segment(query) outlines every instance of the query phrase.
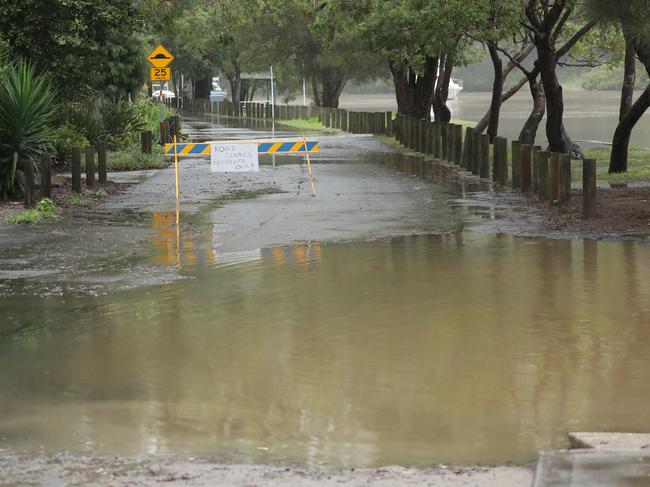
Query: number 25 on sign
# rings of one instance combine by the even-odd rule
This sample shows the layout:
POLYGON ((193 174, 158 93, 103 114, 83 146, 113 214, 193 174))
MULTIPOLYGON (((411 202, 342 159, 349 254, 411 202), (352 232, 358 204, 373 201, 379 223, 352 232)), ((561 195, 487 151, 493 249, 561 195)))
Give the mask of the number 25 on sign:
POLYGON ((169 81, 171 78, 171 68, 157 68, 155 67, 150 69, 150 79, 153 81, 169 81))

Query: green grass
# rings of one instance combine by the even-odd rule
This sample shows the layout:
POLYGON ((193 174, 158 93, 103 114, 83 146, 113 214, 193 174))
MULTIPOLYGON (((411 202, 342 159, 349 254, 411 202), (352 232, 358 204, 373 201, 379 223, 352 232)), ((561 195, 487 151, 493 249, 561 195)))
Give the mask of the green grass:
POLYGON ((168 162, 162 153, 162 149, 158 146, 154 146, 152 154, 141 154, 139 146, 131 146, 131 147, 114 151, 109 151, 107 157, 107 171, 124 171, 167 168, 168 162))
POLYGON ((64 198, 64 204, 71 206, 89 206, 92 204, 92 200, 80 195, 69 195, 64 198))
POLYGON ((99 199, 103 199, 107 197, 109 195, 108 194, 105 189, 99 188, 101 189, 94 190, 90 190, 86 191, 86 194, 99 199))
POLYGON ((278 125, 279 124, 305 131, 332 132, 340 132, 340 130, 326 127, 314 117, 309 119, 298 119, 284 120, 278 121, 278 125))
POLYGON ((16 224, 35 223, 43 219, 51 219, 56 216, 54 202, 48 198, 42 198, 36 206, 36 208, 22 210, 12 213, 5 218, 5 222, 11 224, 16 224))
MULTIPOLYGON (((650 150, 635 146, 630 146, 628 154, 628 169, 627 173, 609 174, 608 171, 611 151, 611 147, 590 149, 584 151, 584 158, 595 158, 597 161, 597 179, 600 181, 609 181, 615 183, 624 183, 638 181, 650 181, 650 150)), ((582 181, 582 166, 581 161, 572 161, 572 180, 577 181, 582 181)))
POLYGON ((466 120, 462 119, 454 119, 450 122, 457 125, 461 125, 464 127, 468 127, 473 128, 477 125, 477 121, 466 120))

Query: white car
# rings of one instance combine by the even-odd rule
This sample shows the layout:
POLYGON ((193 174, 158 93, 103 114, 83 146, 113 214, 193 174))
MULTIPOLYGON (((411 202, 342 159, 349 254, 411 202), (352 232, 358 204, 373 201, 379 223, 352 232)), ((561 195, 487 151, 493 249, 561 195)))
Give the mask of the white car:
POLYGON ((152 98, 157 99, 174 99, 176 96, 174 92, 167 89, 152 89, 152 98))

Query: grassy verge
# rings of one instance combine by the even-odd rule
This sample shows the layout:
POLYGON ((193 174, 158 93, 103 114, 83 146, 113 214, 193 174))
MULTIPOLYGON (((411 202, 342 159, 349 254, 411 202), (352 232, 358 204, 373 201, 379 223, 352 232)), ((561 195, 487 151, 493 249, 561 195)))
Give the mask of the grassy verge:
POLYGON ((278 121, 278 125, 283 125, 305 131, 329 132, 333 133, 340 132, 340 130, 326 127, 318 121, 318 118, 311 118, 306 120, 302 119, 295 119, 278 121))
MULTIPOLYGON (((610 147, 585 150, 584 153, 585 158, 595 158, 597 161, 597 179, 601 181, 609 181, 615 183, 622 183, 644 181, 650 182, 650 150, 633 146, 629 148, 628 157, 628 169, 627 173, 609 174, 608 171, 611 151, 610 147)), ((572 166, 572 179, 576 181, 582 181, 582 164, 578 161, 573 161, 572 166)))
MULTIPOLYGON (((154 145, 152 149, 152 154, 142 154, 139 146, 134 145, 125 148, 113 150, 109 150, 107 154, 107 171, 129 171, 164 168, 168 166, 168 162, 163 155, 162 148, 158 145, 154 145)), ((82 171, 85 171, 85 161, 82 156, 81 167, 82 171)))
POLYGON ((35 223, 43 219, 50 219, 55 218, 56 214, 54 203, 50 198, 43 198, 38 203, 35 208, 26 209, 14 212, 8 215, 5 219, 6 223, 12 224, 35 223))
POLYGON ((151 154, 142 154, 138 146, 133 146, 123 149, 109 152, 107 158, 107 171, 124 171, 150 169, 155 169, 167 167, 168 163, 162 153, 162 147, 155 145, 151 154))

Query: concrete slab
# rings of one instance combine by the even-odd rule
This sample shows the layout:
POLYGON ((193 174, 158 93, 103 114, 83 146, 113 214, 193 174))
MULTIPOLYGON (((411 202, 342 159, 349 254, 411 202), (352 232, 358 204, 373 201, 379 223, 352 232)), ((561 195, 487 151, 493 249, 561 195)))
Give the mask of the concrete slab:
POLYGON ((631 487, 650 486, 650 452, 646 453, 618 451, 614 452, 605 452, 589 450, 546 452, 540 458, 537 466, 533 487, 631 487))
POLYGON ((586 448, 604 452, 615 451, 647 450, 650 454, 650 433, 626 433, 614 432, 610 433, 598 432, 573 432, 569 433, 570 444, 572 449, 582 448, 586 448))

